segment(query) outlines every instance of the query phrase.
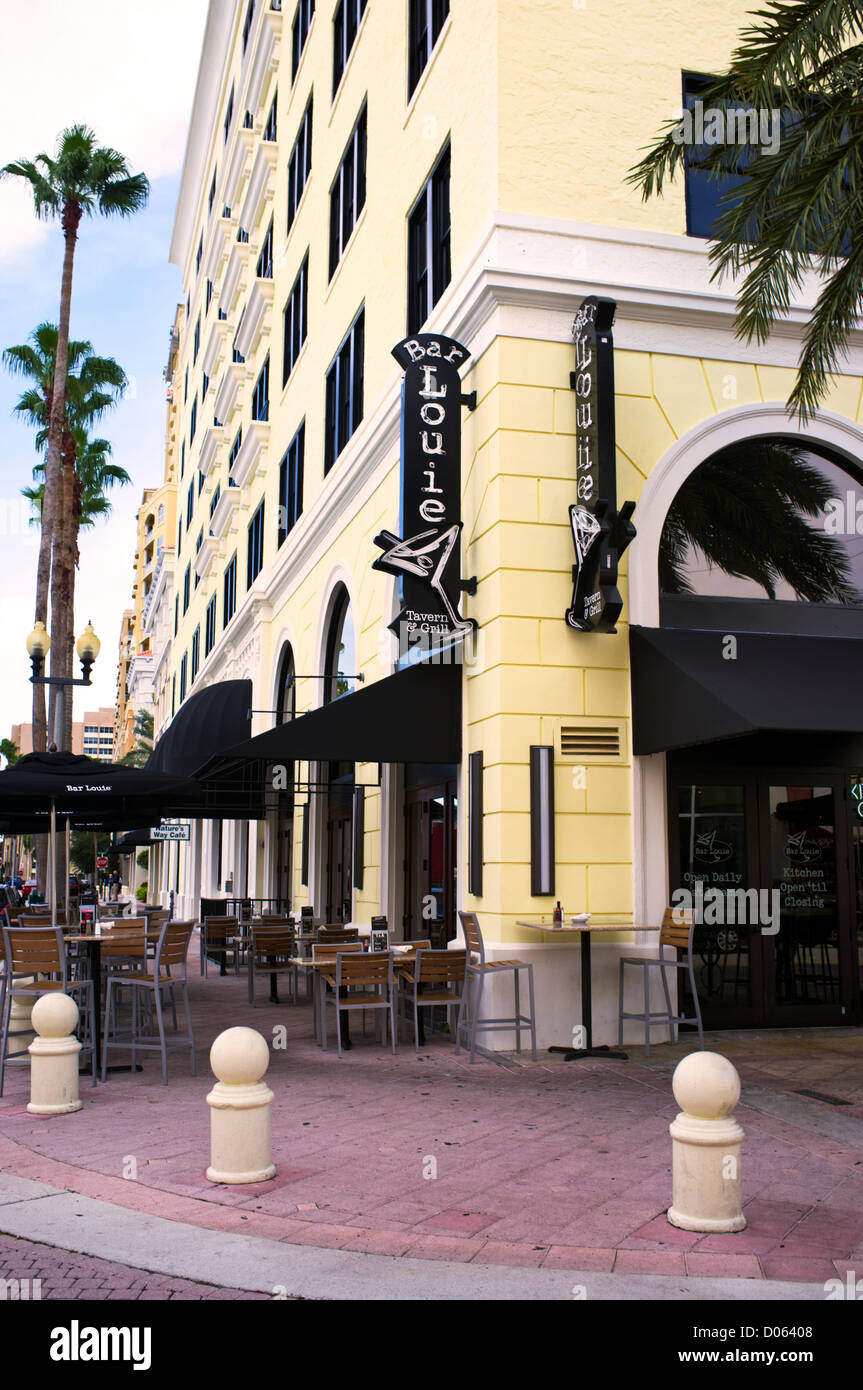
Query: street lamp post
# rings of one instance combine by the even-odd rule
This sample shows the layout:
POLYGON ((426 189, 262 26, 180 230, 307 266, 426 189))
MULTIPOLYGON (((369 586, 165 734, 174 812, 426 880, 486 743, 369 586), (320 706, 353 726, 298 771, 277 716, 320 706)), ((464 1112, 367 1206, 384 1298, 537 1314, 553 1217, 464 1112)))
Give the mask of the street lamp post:
MULTIPOLYGON (((42 674, 46 658, 51 646, 51 640, 43 622, 37 622, 25 642, 32 666, 31 683, 53 686, 57 689, 55 713, 54 744, 58 751, 65 739, 65 691, 67 687, 91 686, 90 672, 99 653, 101 644, 90 622, 75 646, 82 666, 83 678, 48 676, 42 674)), ((50 825, 50 849, 51 869, 49 877, 52 925, 56 925, 56 828, 54 804, 52 799, 50 825)), ((64 897, 68 916, 69 884, 69 823, 67 818, 65 841, 66 876, 64 897)))
POLYGON ((47 676, 42 673, 46 657, 51 646, 51 640, 43 622, 37 622, 26 640, 26 645, 32 666, 31 683, 49 685, 57 688, 57 698, 55 712, 54 743, 59 751, 64 740, 65 718, 65 688, 77 686, 91 686, 90 672, 100 650, 101 644, 90 623, 78 640, 76 648, 82 666, 83 678, 47 676))

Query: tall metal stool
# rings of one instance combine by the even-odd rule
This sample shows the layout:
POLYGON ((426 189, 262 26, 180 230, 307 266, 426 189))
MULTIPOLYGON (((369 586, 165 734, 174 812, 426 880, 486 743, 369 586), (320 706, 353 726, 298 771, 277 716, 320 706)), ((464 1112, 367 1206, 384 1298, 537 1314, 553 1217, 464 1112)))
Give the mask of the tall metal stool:
POLYGON ((665 1022, 669 1024, 672 1044, 676 1042, 679 1023, 697 1023, 700 1047, 704 1049, 703 1027, 693 965, 693 942, 695 923, 693 910, 666 908, 660 932, 658 957, 621 958, 619 970, 619 1047, 623 1042, 623 1023, 626 1018, 643 1021, 645 1025, 645 1058, 650 1056, 650 1022, 665 1022), (695 1016, 676 1015, 673 1010, 665 971, 676 969, 687 969, 695 1010, 695 1016), (625 972, 626 965, 643 968, 644 1013, 625 1013, 623 1009, 625 972), (659 968, 667 1007, 665 1012, 650 1012, 649 993, 650 969, 659 968), (685 951, 685 959, 665 959, 663 953, 666 946, 685 951))
POLYGON ((521 1052, 521 1030, 530 1031, 532 1060, 537 1060, 533 969, 532 964, 516 959, 486 962, 484 945, 476 914, 459 912, 468 955, 464 986, 456 1030, 456 1053, 459 1052, 462 1032, 469 1038, 471 1064, 475 1058, 477 1033, 483 1031, 514 1031, 516 1036, 516 1051, 521 1052), (512 971, 514 980, 514 1016, 507 1018, 482 1019, 480 1014, 484 982, 487 977, 505 971, 512 971), (519 973, 522 969, 528 972, 529 1015, 525 1016, 521 1013, 519 973))

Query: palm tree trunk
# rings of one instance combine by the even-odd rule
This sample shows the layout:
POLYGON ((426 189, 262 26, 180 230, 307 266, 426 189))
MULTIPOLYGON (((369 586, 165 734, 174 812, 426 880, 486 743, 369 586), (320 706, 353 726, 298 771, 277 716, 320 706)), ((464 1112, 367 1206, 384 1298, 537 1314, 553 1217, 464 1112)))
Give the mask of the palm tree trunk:
MULTIPOLYGON (((71 626, 73 619, 62 607, 68 596, 57 569, 62 569, 64 555, 62 542, 63 518, 61 507, 63 476, 62 450, 65 419, 65 400, 68 365, 68 349, 74 257, 81 210, 77 200, 69 199, 64 206, 62 220, 65 243, 61 288, 60 310, 46 460, 43 528, 48 530, 51 544, 51 615, 52 629, 51 674, 63 677, 72 676, 69 644, 63 638, 67 625, 71 626)), ((56 702, 52 688, 52 698, 49 702, 49 721, 53 724, 52 711, 56 702)))

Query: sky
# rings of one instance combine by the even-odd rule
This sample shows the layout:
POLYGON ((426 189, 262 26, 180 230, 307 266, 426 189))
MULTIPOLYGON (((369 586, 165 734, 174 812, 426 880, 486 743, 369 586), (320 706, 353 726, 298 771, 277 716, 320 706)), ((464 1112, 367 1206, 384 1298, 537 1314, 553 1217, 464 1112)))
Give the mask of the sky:
MULTIPOLYGON (((114 460, 128 470, 133 484, 114 492, 112 517, 81 533, 75 612, 76 637, 91 619, 103 646, 93 670, 93 689, 75 689, 75 719, 86 710, 115 705, 118 649, 122 612, 131 605, 137 512, 144 488, 160 485, 164 474, 165 368, 175 307, 184 297, 180 271, 167 261, 207 9, 206 0, 148 0, 142 5, 117 4, 115 0, 39 0, 15 7, 6 1, 2 7, 0 166, 53 149, 60 130, 77 122, 92 126, 100 143, 122 151, 134 172, 145 172, 152 185, 148 209, 129 220, 96 218, 83 221, 76 256, 70 336, 91 341, 97 354, 116 358, 130 380, 129 392, 116 410, 104 416, 97 433, 112 442, 114 460)), ((33 627, 38 530, 29 525, 29 505, 20 495, 37 461, 33 431, 14 417, 13 408, 25 384, 0 368, 0 592, 4 638, 0 680, 0 738, 9 737, 12 724, 31 720, 32 691, 25 639, 33 627)), ((7 178, 0 182, 0 349, 24 342, 39 323, 58 319, 63 240, 58 224, 36 221, 28 187, 7 178)))

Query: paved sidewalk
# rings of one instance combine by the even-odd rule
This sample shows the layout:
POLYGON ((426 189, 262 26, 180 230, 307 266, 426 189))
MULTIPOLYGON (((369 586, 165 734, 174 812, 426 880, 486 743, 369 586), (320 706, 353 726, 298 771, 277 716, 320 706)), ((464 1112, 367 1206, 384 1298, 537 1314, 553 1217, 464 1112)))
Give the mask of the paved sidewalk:
POLYGON ((712 1035, 706 1045, 732 1058, 745 1087, 737 1115, 744 1129, 743 1182, 747 1230, 732 1235, 702 1236, 669 1227, 664 1214, 671 1200, 671 1144, 667 1129, 677 1110, 671 1091, 672 1067, 689 1047, 629 1048, 631 1061, 564 1063, 557 1057, 467 1061, 446 1037, 434 1035, 416 1055, 406 1030, 395 1057, 355 1026, 353 1050, 341 1058, 314 1045, 310 1005, 247 1005, 245 979, 211 973, 206 981, 195 974, 191 987, 198 1052, 197 1079, 181 1053, 170 1057, 170 1086, 161 1087, 157 1055, 148 1056, 141 1074, 116 1073, 94 1090, 82 1077, 82 1112, 49 1120, 26 1113, 29 1084, 26 1068, 9 1069, 0 1111, 0 1170, 111 1204, 115 1208, 206 1230, 296 1246, 473 1267, 535 1269, 602 1276, 665 1276, 674 1282, 743 1280, 753 1296, 777 1282, 818 1287, 851 1269, 863 1275, 863 1033, 860 1029, 712 1035), (209 1159, 209 1047, 220 1031, 237 1023, 256 1027, 271 1043, 273 1157, 278 1169, 274 1181, 250 1187, 213 1186, 203 1175, 209 1159))

